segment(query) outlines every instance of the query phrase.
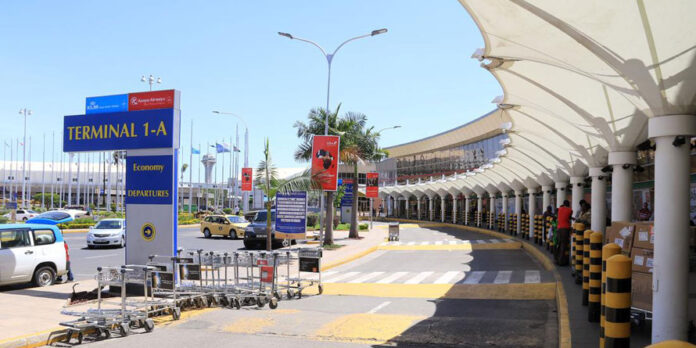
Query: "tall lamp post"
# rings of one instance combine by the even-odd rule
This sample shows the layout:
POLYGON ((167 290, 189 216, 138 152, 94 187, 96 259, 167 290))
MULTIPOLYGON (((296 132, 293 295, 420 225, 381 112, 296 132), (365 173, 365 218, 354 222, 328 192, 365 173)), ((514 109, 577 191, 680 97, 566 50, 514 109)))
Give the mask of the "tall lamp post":
POLYGON ((23 108, 19 110, 19 115, 23 115, 24 121, 23 149, 23 156, 22 179, 22 206, 27 209, 26 200, 26 145, 27 147, 26 138, 26 132, 27 116, 30 116, 32 113, 31 109, 23 108))
MULTIPOLYGON (((313 41, 306 39, 294 36, 288 33, 282 32, 278 32, 279 35, 290 39, 306 42, 318 48, 325 57, 328 64, 327 86, 325 126, 324 135, 328 135, 328 126, 329 106, 330 96, 331 74, 331 67, 332 61, 339 49, 349 42, 360 39, 374 36, 388 32, 386 28, 372 30, 371 33, 358 36, 349 39, 340 44, 332 53, 328 54, 320 45, 313 41)), ((324 243, 324 222, 322 218, 322 214, 320 214, 320 240, 324 243)), ((325 198, 322 194, 321 205, 321 210, 324 211, 325 202, 325 198)), ((331 191, 327 191, 326 201, 331 202, 331 191)))
MULTIPOLYGON (((369 206, 370 226, 370 230, 372 230, 373 226, 373 204, 374 198, 370 197, 370 202, 369 200, 370 206, 369 206)), ((378 134, 377 135, 381 134, 381 132, 388 130, 400 128, 402 127, 399 125, 389 127, 383 128, 374 133, 378 134)), ((367 184, 366 186, 366 193, 367 191, 367 184)))
POLYGON ((156 78, 152 75, 150 75, 147 79, 144 74, 143 76, 142 74, 141 81, 141 82, 145 82, 149 83, 150 92, 151 90, 152 92, 152 87, 154 83, 161 84, 162 82, 161 76, 156 78))
MULTIPOLYGON (((248 159, 248 154, 249 148, 248 143, 249 137, 248 130, 248 126, 244 118, 234 113, 219 111, 215 110, 211 112, 215 113, 214 114, 231 116, 236 118, 241 121, 244 125, 245 129, 244 142, 244 166, 245 168, 249 166, 248 159)), ((242 199, 242 210, 246 213, 249 209, 249 203, 248 192, 243 192, 242 199)), ((237 172, 234 173, 235 183, 235 190, 236 192, 237 178, 237 172)))

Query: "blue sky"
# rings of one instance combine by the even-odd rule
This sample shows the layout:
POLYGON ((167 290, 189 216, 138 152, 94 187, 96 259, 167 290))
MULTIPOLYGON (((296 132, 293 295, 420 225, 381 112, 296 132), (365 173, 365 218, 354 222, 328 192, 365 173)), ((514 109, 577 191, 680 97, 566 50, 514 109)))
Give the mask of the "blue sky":
POLYGON ((190 142, 189 124, 194 119, 194 143, 214 142, 233 135, 236 121, 211 114, 215 109, 233 112, 245 117, 250 127, 250 163, 254 168, 261 157, 263 138, 269 136, 274 160, 278 167, 296 167, 306 165, 294 161, 292 154, 298 143, 292 123, 304 119, 311 108, 324 105, 326 96, 326 61, 314 46, 277 36, 278 30, 313 40, 331 51, 345 39, 379 28, 389 28, 387 34, 352 42, 342 48, 333 61, 331 97, 332 108, 342 102, 342 111, 363 112, 377 129, 401 124, 402 129, 383 132, 382 145, 389 146, 422 138, 463 124, 493 109, 490 101, 502 92, 494 78, 470 58, 472 52, 484 44, 479 31, 464 8, 456 0, 418 1, 296 1, 27 1, 4 2, 0 20, 0 109, 3 122, 0 138, 7 140, 22 134, 22 123, 17 111, 24 106, 33 110, 28 133, 33 137, 34 160, 40 159, 42 135, 61 132, 63 115, 84 113, 84 97, 148 90, 148 86, 140 81, 141 74, 161 76, 164 83, 158 89, 180 89, 182 94, 182 146, 187 162, 190 142))

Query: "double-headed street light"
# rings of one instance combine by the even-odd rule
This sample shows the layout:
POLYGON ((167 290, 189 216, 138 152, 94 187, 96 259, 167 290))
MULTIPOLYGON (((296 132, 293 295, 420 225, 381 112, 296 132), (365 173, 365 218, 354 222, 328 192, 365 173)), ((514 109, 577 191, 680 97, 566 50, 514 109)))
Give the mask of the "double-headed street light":
MULTIPOLYGON (((249 149, 248 144, 248 126, 244 118, 234 113, 219 111, 215 110, 211 112, 219 115, 226 115, 234 117, 241 121, 244 125, 245 129, 244 150, 244 167, 249 167, 248 160, 248 153, 249 149)), ((243 198, 242 207, 244 212, 248 212, 248 192, 243 192, 243 198)), ((236 184, 237 173, 235 171, 235 192, 236 188, 237 182, 236 184)))
POLYGON ((27 144, 26 139, 26 132, 27 116, 30 116, 32 113, 31 109, 23 108, 19 110, 19 114, 24 116, 24 125, 23 148, 23 157, 22 180, 22 206, 27 208, 26 201, 26 171, 26 148, 27 144))
POLYGON ((142 75, 141 80, 141 82, 145 82, 149 83, 150 91, 152 91, 152 87, 155 82, 158 84, 161 84, 162 82, 161 76, 156 78, 152 75, 150 75, 149 78, 146 78, 145 75, 142 75))

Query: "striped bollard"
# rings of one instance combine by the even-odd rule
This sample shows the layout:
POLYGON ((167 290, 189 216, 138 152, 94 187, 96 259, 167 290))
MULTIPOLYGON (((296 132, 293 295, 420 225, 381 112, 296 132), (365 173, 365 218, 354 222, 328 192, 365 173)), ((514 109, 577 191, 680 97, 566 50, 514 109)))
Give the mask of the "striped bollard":
POLYGON ((607 268, 606 291, 605 298, 606 302, 605 307, 605 347, 610 348, 626 348, 630 347, 630 318, 631 296, 631 284, 632 266, 631 259, 624 255, 619 254, 610 257, 607 261, 607 268))
POLYGON ((576 284, 581 284, 582 282, 583 255, 583 238, 584 224, 580 223, 575 223, 575 238, 576 264, 575 268, 576 274, 576 284))
POLYGON ((605 245, 602 249, 602 276, 601 293, 600 301, 601 299, 600 310, 601 315, 600 318, 600 348, 604 348, 605 344, 604 340, 605 330, 605 325, 606 285, 606 279, 607 259, 613 256, 621 253, 621 247, 614 243, 610 243, 605 245))
POLYGON ((600 322, 601 288, 602 258, 602 242, 603 236, 601 232, 593 232, 590 236, 590 263, 589 270, 590 274, 589 279, 588 314, 588 322, 600 322))
POLYGON ((583 238, 583 249, 582 288, 582 306, 588 306, 589 288, 590 262, 590 236, 593 232, 590 230, 585 230, 583 238))

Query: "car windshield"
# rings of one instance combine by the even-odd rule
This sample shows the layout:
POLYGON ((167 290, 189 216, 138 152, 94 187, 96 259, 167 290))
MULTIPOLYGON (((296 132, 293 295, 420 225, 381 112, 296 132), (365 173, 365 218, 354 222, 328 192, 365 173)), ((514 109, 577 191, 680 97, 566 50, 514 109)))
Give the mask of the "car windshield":
POLYGON ((244 222, 242 218, 238 216, 227 216, 228 220, 232 223, 239 223, 244 222))
POLYGON ((28 210, 25 212, 32 214, 37 214, 37 212, 32 210, 28 210))
MULTIPOLYGON (((254 221, 255 222, 265 222, 267 219, 267 212, 265 211, 259 211, 256 215, 254 221)), ((275 212, 272 212, 271 219, 272 223, 273 221, 274 223, 276 216, 275 212)))
POLYGON ((56 221, 62 220, 66 219, 71 218, 71 215, 64 212, 53 211, 49 212, 46 212, 39 215, 35 218, 44 219, 46 219, 56 221))
POLYGON ((95 228, 98 229, 117 229, 121 228, 121 222, 117 220, 102 220, 97 224, 95 228))

